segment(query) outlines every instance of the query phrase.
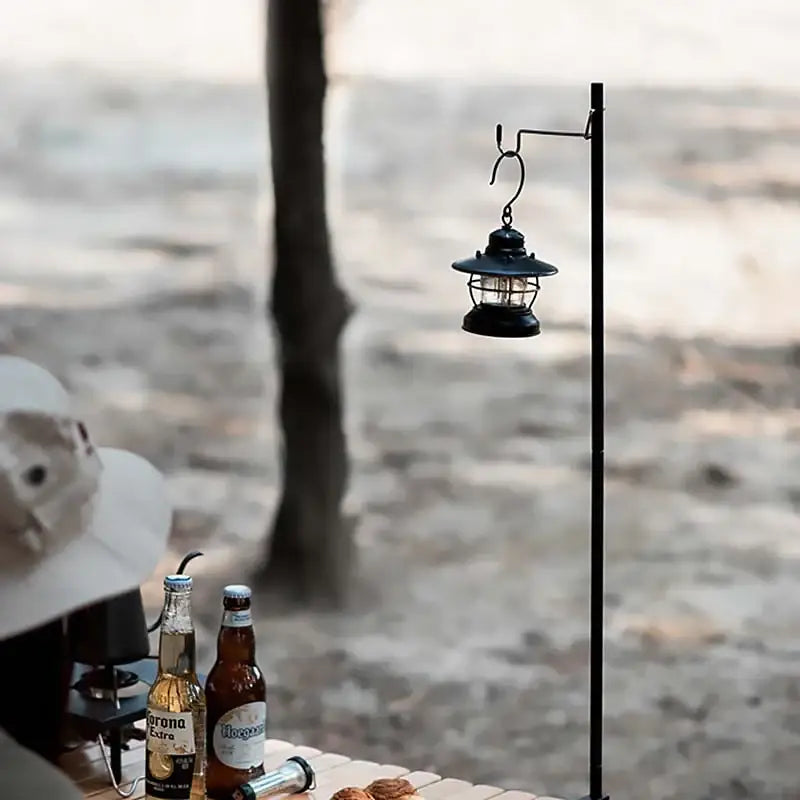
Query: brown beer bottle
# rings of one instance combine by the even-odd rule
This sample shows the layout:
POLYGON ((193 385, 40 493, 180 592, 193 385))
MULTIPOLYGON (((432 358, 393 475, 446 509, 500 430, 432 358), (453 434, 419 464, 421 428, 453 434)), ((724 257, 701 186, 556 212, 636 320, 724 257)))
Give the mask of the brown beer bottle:
POLYGON ((217 660, 208 674, 205 688, 207 707, 207 755, 206 788, 208 797, 220 800, 228 799, 237 787, 263 774, 264 745, 266 730, 266 688, 262 673, 255 662, 255 641, 250 610, 251 594, 249 587, 241 585, 231 585, 224 588, 222 621, 218 637, 217 660))

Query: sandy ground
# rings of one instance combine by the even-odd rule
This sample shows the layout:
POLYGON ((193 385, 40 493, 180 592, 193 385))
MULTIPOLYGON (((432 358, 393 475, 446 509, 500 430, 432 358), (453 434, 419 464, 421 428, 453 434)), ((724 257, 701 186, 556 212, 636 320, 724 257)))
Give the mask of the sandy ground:
MULTIPOLYGON (((790 86, 797 52, 785 44, 800 27, 800 12, 790 3, 728 3, 722 32, 708 26, 721 9, 712 1, 691 4, 693 13, 619 2, 608 4, 610 43, 594 51, 598 4, 560 3, 532 12, 524 3, 498 3, 499 24, 479 3, 432 3, 425 26, 415 5, 369 0, 336 8, 328 139, 332 222, 341 276, 359 308, 345 341, 353 475, 348 510, 357 516, 360 566, 353 609, 340 615, 287 611, 263 597, 258 605, 259 658, 270 679, 272 734, 374 759, 567 797, 585 790, 588 575, 588 284, 587 147, 577 142, 531 143, 526 151, 530 182, 515 217, 536 253, 562 267, 536 301, 545 332, 536 341, 498 343, 459 332, 466 291, 448 263, 482 246, 516 177, 489 189, 493 125, 582 126, 589 78, 608 78, 608 540, 607 788, 618 798, 799 798, 796 757, 800 741, 800 626, 796 599, 800 578, 800 319, 795 312, 800 186, 800 89, 790 86), (577 46, 565 54, 554 45, 574 29, 577 46), (475 44, 507 34, 503 48, 475 44), (758 58, 738 58, 747 42, 758 58)), ((262 320, 268 203, 257 5, 248 3, 223 16, 209 3, 164 3, 157 26, 121 3, 84 3, 81 13, 41 1, 15 11, 16 42, 0 63, 0 303, 0 349, 36 359, 55 370, 73 389, 97 440, 136 449, 166 471, 178 512, 171 550, 144 590, 151 613, 159 603, 159 577, 190 547, 207 552, 195 565, 200 667, 212 663, 219 587, 243 576, 261 547, 278 488, 277 439, 272 419, 276 387, 270 335, 262 320)))

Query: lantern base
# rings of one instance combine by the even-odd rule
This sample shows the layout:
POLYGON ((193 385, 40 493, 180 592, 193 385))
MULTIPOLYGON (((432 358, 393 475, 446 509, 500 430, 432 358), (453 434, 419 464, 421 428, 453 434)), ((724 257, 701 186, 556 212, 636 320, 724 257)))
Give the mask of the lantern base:
POLYGON ((525 307, 510 308, 482 303, 473 307, 464 317, 462 327, 464 331, 478 335, 503 338, 521 338, 534 336, 540 334, 540 323, 529 308, 525 307))

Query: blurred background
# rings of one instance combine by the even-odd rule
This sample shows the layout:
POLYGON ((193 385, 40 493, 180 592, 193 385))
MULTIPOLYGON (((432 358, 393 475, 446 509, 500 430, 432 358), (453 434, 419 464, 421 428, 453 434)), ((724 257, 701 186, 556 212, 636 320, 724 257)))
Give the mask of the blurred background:
MULTIPOLYGON (((346 414, 352 469, 346 506, 359 549, 353 601, 346 611, 317 611, 256 601, 258 653, 270 688, 270 735, 356 756, 564 798, 584 794, 587 741, 589 301, 588 146, 574 140, 527 140, 528 186, 513 212, 530 248, 562 271, 544 284, 536 307, 544 332, 534 340, 498 342, 460 332, 469 295, 449 263, 482 248, 517 180, 511 167, 489 188, 495 126, 582 128, 591 80, 607 81, 608 611, 606 761, 611 796, 650 798, 796 798, 800 722, 800 320, 796 283, 800 261, 800 6, 788 0, 677 0, 669 4, 627 0, 426 0, 328 0, 325 11, 328 88, 326 122, 329 221, 339 279, 357 307, 344 336, 346 414)), ((0 58, 0 348, 50 367, 75 393, 96 442, 135 449, 166 472, 177 511, 171 549, 143 592, 152 619, 161 601, 160 580, 189 548, 206 553, 194 563, 199 667, 213 663, 222 585, 240 580, 262 554, 280 490, 280 431, 275 415, 277 381, 273 337, 265 316, 271 264, 271 194, 263 64, 265 15, 261 2, 33 0, 4 8, 5 43, 0 58)))

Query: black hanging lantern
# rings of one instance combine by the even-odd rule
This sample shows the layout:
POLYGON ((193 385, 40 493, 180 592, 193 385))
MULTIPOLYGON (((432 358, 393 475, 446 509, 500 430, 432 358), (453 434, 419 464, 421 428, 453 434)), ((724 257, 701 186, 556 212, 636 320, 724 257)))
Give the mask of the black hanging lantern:
MULTIPOLYGON (((516 159, 520 170, 519 184, 514 194, 504 207, 502 214, 502 227, 490 233, 487 247, 483 253, 476 251, 475 257, 457 261, 452 264, 453 269, 470 274, 468 285, 473 307, 464 318, 462 328, 468 332, 485 336, 509 338, 531 337, 540 334, 540 324, 531 309, 539 290, 539 279, 559 272, 555 266, 537 259, 533 253, 526 253, 524 235, 512 227, 512 206, 522 192, 525 181, 525 165, 520 152, 522 130, 517 135, 517 144, 515 150, 505 150, 502 145, 502 127, 499 123, 496 128, 496 144, 499 154, 492 168, 490 185, 494 184, 500 163, 507 158, 516 159)), ((589 137, 589 122, 587 126, 582 136, 589 137)))
POLYGON ((474 257, 453 262, 452 269, 471 274, 467 284, 474 307, 464 317, 462 328, 466 331, 478 335, 509 338, 531 337, 540 333, 540 323, 531 309, 539 290, 539 278, 558 273, 557 268, 526 253, 524 235, 511 227, 510 223, 490 233, 487 247, 483 253, 477 251, 474 257))

